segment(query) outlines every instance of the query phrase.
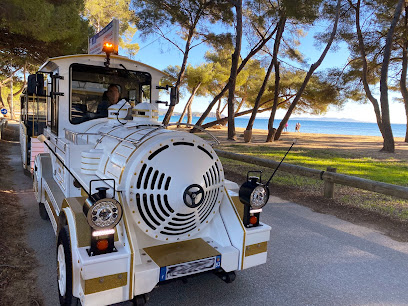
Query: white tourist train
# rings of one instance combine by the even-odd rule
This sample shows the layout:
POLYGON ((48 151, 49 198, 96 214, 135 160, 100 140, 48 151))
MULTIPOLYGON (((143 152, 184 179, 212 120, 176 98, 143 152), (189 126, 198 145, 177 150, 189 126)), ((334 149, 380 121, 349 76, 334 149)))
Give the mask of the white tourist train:
MULTIPOLYGON (((41 217, 50 220, 57 238, 58 287, 61 305, 70 305, 79 301, 83 305, 105 305, 131 300, 136 305, 143 305, 147 299, 147 294, 162 282, 212 270, 226 282, 233 282, 236 271, 266 263, 268 243, 271 227, 259 221, 259 213, 269 197, 267 190, 256 190, 260 183, 252 177, 247 183, 248 203, 242 204, 238 195, 238 185, 225 179, 222 165, 210 143, 197 135, 165 126, 158 121, 159 91, 165 89, 159 85, 164 73, 154 68, 118 55, 91 55, 86 54, 51 58, 41 66, 36 74, 30 76, 27 88, 22 98, 21 142, 23 166, 32 173, 41 217)), ((178 102, 178 93, 172 88, 169 103, 173 105, 178 102)))

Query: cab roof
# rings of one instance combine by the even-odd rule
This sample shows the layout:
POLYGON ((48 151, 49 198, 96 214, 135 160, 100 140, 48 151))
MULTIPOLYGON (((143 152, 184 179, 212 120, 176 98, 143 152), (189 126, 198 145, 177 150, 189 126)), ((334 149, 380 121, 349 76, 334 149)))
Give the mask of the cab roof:
MULTIPOLYGON (((103 54, 96 54, 98 55, 90 54, 77 54, 75 55, 70 55, 50 58, 39 68, 38 72, 50 72, 54 70, 58 67, 60 63, 69 61, 70 62, 74 62, 74 58, 88 59, 101 60, 105 59, 106 56, 103 54)), ((115 59, 122 61, 129 62, 138 66, 142 66, 147 69, 150 70, 150 69, 160 73, 164 76, 168 76, 168 74, 151 66, 145 64, 137 61, 132 60, 126 57, 117 55, 111 55, 110 58, 115 59)))

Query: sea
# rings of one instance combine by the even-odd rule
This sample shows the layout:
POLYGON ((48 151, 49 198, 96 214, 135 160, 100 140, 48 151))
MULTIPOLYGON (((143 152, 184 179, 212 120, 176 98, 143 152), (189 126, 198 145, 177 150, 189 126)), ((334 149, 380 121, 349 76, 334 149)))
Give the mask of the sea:
MULTIPOLYGON (((326 119, 321 120, 315 119, 304 119, 306 118, 298 119, 294 118, 288 121, 288 132, 295 132, 295 127, 296 123, 300 123, 300 133, 307 133, 329 134, 340 135, 351 135, 374 136, 382 136, 376 123, 371 123, 355 121, 333 120, 333 121, 326 119)), ((392 129, 394 137, 405 137, 406 129, 406 124, 392 124, 392 129)), ((256 118, 254 124, 253 129, 268 130, 268 118, 256 118)), ((250 117, 240 117, 235 119, 235 127, 246 128, 250 117)), ((170 122, 178 122, 180 116, 172 116, 170 122)), ((205 118, 204 124, 215 120, 215 118, 205 118)), ((277 128, 281 120, 277 119, 276 118, 274 126, 277 128)), ((193 117, 193 124, 198 121, 199 117, 193 117)), ((160 116, 159 121, 163 120, 164 116, 160 116)), ((182 122, 186 123, 186 116, 182 122)))

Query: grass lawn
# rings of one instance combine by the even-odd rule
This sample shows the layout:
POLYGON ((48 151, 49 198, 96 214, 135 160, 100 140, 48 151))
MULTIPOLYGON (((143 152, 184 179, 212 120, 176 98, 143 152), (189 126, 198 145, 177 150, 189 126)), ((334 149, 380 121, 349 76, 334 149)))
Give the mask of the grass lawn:
MULTIPOLYGON (((379 160, 365 157, 357 157, 332 150, 298 148, 294 147, 285 159, 285 163, 307 167, 324 171, 329 166, 337 168, 337 172, 344 174, 397 185, 408 186, 408 160, 397 160, 392 158, 379 160)), ((335 201, 342 205, 361 208, 372 211, 401 220, 408 220, 408 201, 384 195, 335 184, 335 201)), ((225 144, 216 148, 226 151, 280 161, 288 149, 275 147, 268 145, 225 144)), ((273 184, 294 188, 312 194, 323 195, 323 181, 299 176, 278 171, 273 180, 273 184)), ((244 180, 249 170, 262 170, 264 181, 272 174, 273 169, 261 167, 223 158, 221 160, 225 169, 238 175, 244 180)))
MULTIPOLYGON (((331 150, 311 149, 297 149, 294 147, 287 156, 284 162, 290 164, 302 166, 320 170, 325 170, 329 166, 336 168, 338 173, 364 178, 376 181, 404 186, 408 186, 408 161, 404 160, 396 160, 392 158, 384 160, 377 160, 367 157, 355 157, 348 155, 335 152, 331 150)), ((274 148, 268 145, 249 146, 237 144, 238 145, 223 145, 220 149, 236 153, 244 154, 277 161, 280 161, 286 152, 286 150, 281 148, 274 148)))

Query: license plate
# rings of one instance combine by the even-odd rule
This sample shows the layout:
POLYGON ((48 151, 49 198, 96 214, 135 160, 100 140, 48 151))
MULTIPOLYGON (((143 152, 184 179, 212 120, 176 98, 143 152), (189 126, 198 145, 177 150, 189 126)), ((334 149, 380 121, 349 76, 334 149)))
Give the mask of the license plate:
POLYGON ((216 256, 207 258, 189 262, 168 266, 160 268, 160 281, 168 280, 197 273, 212 270, 221 267, 221 254, 216 256))

